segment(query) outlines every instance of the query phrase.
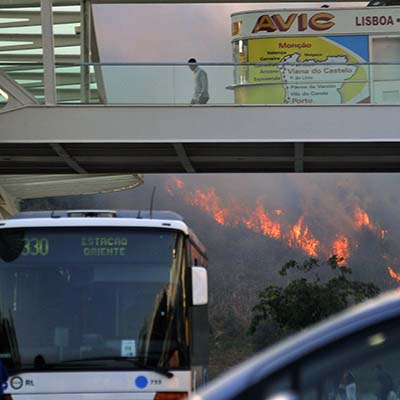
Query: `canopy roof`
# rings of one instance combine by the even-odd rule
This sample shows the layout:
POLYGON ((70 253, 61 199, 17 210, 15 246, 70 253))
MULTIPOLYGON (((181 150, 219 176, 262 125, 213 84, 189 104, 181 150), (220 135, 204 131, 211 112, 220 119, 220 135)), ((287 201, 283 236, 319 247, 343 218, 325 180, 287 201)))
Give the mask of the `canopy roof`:
POLYGON ((57 196, 80 195, 102 193, 117 191, 135 188, 143 182, 143 178, 141 175, 131 174, 120 175, 112 174, 80 174, 52 175, 0 175, 0 218, 2 214, 6 216, 15 214, 18 209, 18 204, 20 200, 27 199, 51 197, 57 196))

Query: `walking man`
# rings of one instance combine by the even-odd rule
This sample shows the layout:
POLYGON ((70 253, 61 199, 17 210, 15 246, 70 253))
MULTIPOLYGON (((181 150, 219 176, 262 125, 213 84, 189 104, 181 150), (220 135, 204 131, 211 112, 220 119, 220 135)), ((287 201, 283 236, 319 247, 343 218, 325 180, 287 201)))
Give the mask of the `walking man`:
POLYGON ((190 104, 205 104, 209 101, 208 84, 208 78, 206 72, 197 65, 196 59, 192 58, 188 60, 189 67, 193 72, 194 74, 195 88, 193 97, 190 104))

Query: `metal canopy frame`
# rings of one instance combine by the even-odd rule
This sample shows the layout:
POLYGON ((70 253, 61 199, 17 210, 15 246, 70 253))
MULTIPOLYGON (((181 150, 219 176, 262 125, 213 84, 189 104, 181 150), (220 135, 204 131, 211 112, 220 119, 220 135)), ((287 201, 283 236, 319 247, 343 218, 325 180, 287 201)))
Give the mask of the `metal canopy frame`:
MULTIPOLYGON (((0 48, 0 53, 4 58, 8 58, 8 53, 20 56, 21 65, 14 65, 4 71, 0 71, 0 85, 8 97, 8 102, 3 111, 40 103, 34 95, 40 95, 44 93, 44 102, 46 106, 57 104, 57 90, 60 90, 63 97, 68 100, 78 98, 90 101, 90 83, 95 81, 94 77, 90 75, 88 67, 83 67, 80 73, 63 73, 56 77, 55 63, 56 64, 55 48, 61 48, 76 47, 80 48, 79 53, 69 55, 78 63, 90 61, 90 53, 89 36, 85 26, 91 26, 91 15, 86 2, 72 1, 54 1, 54 4, 80 7, 80 11, 53 11, 53 2, 49 0, 39 0, 41 1, 6 2, 11 9, 0 9, 0 16, 2 20, 0 24, 0 41, 4 43, 0 48), (75 24, 76 34, 54 34, 53 26, 64 24, 75 24), (34 28, 41 27, 42 33, 11 33, 7 30, 11 28, 24 28, 34 28), (38 55, 43 65, 43 72, 39 71, 41 64, 36 66, 31 64, 37 61, 38 55), (39 9, 33 10, 19 9, 23 3, 24 8, 28 4, 39 9), (68 89, 68 86, 80 84, 82 89, 68 89), (24 50, 39 50, 39 54, 24 53, 24 50)), ((59 143, 52 143, 50 146, 58 157, 74 172, 85 175, 86 170, 77 163, 59 143)))
POLYGON ((44 175, 0 175, 0 219, 8 217, 17 213, 19 208, 20 201, 24 199, 50 197, 64 195, 78 195, 104 193, 132 189, 143 183, 143 176, 134 174, 88 174, 84 175, 68 174, 59 175, 49 174, 44 175))
POLYGON ((87 63, 99 61, 97 42, 92 21, 91 2, 87 0, 0 0, 0 54, 0 60, 3 64, 0 70, 7 73, 13 79, 22 86, 30 89, 35 88, 31 92, 43 103, 47 105, 53 105, 59 102, 79 101, 84 102, 96 102, 100 100, 106 104, 106 96, 100 68, 95 68, 91 70, 87 63), (56 72, 56 65, 61 67, 63 63, 75 63, 79 72, 74 71, 71 67, 56 72), (69 33, 55 33, 55 27, 69 26, 69 33), (25 33, 16 33, 14 28, 20 28, 25 33), (65 10, 65 5, 73 10, 65 10), (33 73, 34 69, 39 72, 33 73))
MULTIPOLYGON (((88 66, 81 66, 79 72, 56 72, 55 66, 64 62, 80 64, 99 61, 97 45, 92 22, 91 3, 85 0, 0 0, 0 59, 3 63, 0 67, 0 94, 8 100, 0 113, 4 115, 9 112, 34 105, 40 107, 42 105, 55 107, 59 100, 67 102, 77 100, 89 102, 100 98, 104 104, 106 100, 100 69, 91 72, 88 66), (73 26, 74 30, 68 34, 55 33, 54 28, 63 25, 73 26), (58 8, 66 6, 76 9, 72 11, 58 8), (58 49, 72 49, 59 55, 58 49), (22 31, 17 34, 15 27, 22 31)), ((9 175, 0 170, 0 219, 17 213, 20 199, 77 194, 86 194, 131 189, 143 183, 143 175, 128 172, 124 175, 116 174, 89 174, 62 144, 53 142, 47 145, 52 155, 52 159, 59 167, 52 170, 53 174, 61 169, 70 175, 37 175, 37 171, 30 168, 25 173, 35 173, 35 175, 9 175)), ((5 153, 0 150, 1 156, 13 163, 12 151, 8 148, 5 153)), ((31 160, 38 160, 34 150, 27 157, 31 160)), ((30 123, 26 121, 24 130, 30 131, 30 123)), ((26 165, 27 158, 22 163, 26 165)))
MULTIPOLYGON (((77 100, 84 102, 96 101, 100 98, 104 104, 106 98, 100 68, 95 68, 95 73, 91 73, 88 65, 83 65, 78 72, 68 72, 56 73, 56 63, 69 62, 79 64, 98 61, 98 54, 97 43, 93 27, 90 0, 0 0, 0 61, 6 62, 0 69, 0 85, 8 100, 2 112, 41 103, 47 106, 56 106, 58 98, 65 102, 77 100), (54 34, 54 26, 75 25, 75 32, 67 34, 54 34), (56 49, 67 49, 76 47, 80 50, 60 55, 56 54, 56 49), (57 7, 74 7, 75 11, 63 10, 59 11, 57 7), (24 29, 25 33, 17 33, 11 28, 19 28, 24 29), (100 95, 98 90, 93 90, 93 85, 99 81, 100 95), (40 29, 42 33, 35 33, 40 29)), ((52 143, 51 147, 57 155, 75 172, 83 174, 87 171, 77 163, 65 150, 60 143, 52 143)))

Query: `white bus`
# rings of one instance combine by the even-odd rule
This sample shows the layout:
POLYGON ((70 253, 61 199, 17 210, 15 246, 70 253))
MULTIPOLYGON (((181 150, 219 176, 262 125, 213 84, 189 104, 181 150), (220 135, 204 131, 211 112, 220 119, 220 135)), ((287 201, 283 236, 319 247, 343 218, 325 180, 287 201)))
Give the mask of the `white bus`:
POLYGON ((10 375, 4 391, 16 400, 35 399, 78 400, 132 400, 136 399, 175 400, 182 399, 206 380, 208 352, 207 283, 206 256, 204 247, 178 214, 165 211, 93 211, 54 211, 22 213, 11 219, 0 222, 0 356, 10 375))

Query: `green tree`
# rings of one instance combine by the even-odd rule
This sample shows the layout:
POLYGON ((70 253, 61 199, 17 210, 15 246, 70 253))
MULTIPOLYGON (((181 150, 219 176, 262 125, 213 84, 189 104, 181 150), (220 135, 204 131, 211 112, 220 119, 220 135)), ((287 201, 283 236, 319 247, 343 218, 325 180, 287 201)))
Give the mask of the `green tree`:
MULTIPOLYGON (((376 296, 381 290, 372 283, 367 283, 350 280, 351 270, 348 266, 338 266, 343 261, 333 256, 323 263, 314 258, 308 259, 302 263, 292 260, 283 265, 278 274, 287 277, 289 270, 297 270, 299 274, 307 275, 308 279, 301 277, 290 281, 286 287, 268 286, 257 294, 259 302, 252 308, 252 318, 249 331, 254 337, 261 334, 256 330, 268 322, 274 323, 280 331, 281 337, 306 327, 342 310, 353 304, 359 303, 368 298, 376 296), (335 276, 328 280, 322 281, 319 276, 318 271, 323 265, 327 265, 335 276)), ((267 337, 264 345, 269 343, 267 337)))

